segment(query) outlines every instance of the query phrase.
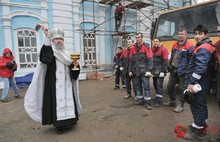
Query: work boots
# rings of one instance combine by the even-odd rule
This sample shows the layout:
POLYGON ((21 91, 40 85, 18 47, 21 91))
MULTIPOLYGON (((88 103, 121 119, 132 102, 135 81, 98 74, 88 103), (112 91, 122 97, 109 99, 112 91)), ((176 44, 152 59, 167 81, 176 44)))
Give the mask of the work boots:
POLYGON ((179 113, 183 111, 183 104, 181 103, 179 103, 175 108, 173 111, 177 113, 179 113))
POLYGON ((145 104, 145 108, 149 110, 153 109, 152 108, 150 104, 145 104))
POLYGON ((186 134, 184 137, 184 139, 193 141, 197 140, 195 141, 200 141, 204 139, 204 137, 206 134, 206 127, 202 128, 203 129, 198 129, 191 126, 189 130, 189 127, 186 134))
POLYGON ((131 94, 126 94, 128 95, 124 96, 124 99, 127 99, 132 97, 131 94))
POLYGON ((155 107, 160 107, 161 105, 161 103, 156 102, 155 105, 155 107))
POLYGON ((119 85, 117 83, 114 88, 114 90, 116 90, 120 89, 119 85))
POLYGON ((168 106, 175 107, 176 106, 176 102, 169 99, 167 102, 163 103, 164 106, 168 106))

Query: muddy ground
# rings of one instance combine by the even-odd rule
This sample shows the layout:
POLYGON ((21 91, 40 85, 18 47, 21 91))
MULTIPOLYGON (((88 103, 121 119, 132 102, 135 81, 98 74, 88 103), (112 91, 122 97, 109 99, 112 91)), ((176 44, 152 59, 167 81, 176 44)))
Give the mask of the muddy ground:
MULTIPOLYGON (((43 126, 29 117, 26 113, 23 106, 23 98, 26 91, 26 88, 20 88, 20 91, 22 98, 15 99, 11 90, 9 97, 12 102, 6 103, 0 103, 0 142, 163 142, 182 142, 186 141, 175 137, 174 129, 176 125, 188 125, 192 123, 192 117, 189 106, 187 103, 183 112, 178 114, 173 112, 173 108, 162 106, 158 108, 154 107, 154 102, 152 102, 152 110, 148 110, 143 106, 134 105, 134 97, 130 99, 122 99, 126 93, 123 89, 117 90, 113 90, 114 84, 114 76, 103 80, 96 80, 80 81, 80 93, 81 103, 84 110, 77 125, 71 130, 67 131, 61 135, 56 134, 56 132, 53 126, 43 126)), ((220 132, 214 132, 214 129, 220 127, 220 111, 217 106, 215 97, 213 95, 209 95, 208 103, 209 115, 208 124, 211 126, 213 135, 220 132)), ((168 77, 167 76, 164 85, 165 86, 164 99, 167 100, 166 86, 168 77)), ((154 91, 152 88, 152 96, 156 96, 154 91)), ((176 89, 176 93, 178 93, 178 89, 176 89)))

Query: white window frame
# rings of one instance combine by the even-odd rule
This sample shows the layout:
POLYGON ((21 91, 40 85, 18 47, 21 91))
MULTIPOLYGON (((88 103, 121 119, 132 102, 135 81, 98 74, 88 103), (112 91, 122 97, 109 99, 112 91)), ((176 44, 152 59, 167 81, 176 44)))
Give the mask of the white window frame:
MULTIPOLYGON (((14 39, 15 43, 14 43, 16 51, 16 61, 18 65, 19 70, 22 71, 34 71, 35 67, 29 68, 21 68, 20 66, 21 64, 19 56, 20 54, 19 49, 22 48, 18 46, 18 38, 17 34, 19 31, 23 31, 27 30, 35 33, 36 39, 36 49, 37 57, 38 57, 36 62, 34 62, 37 66, 37 62, 39 59, 39 50, 40 52, 39 43, 39 37, 38 33, 34 30, 29 28, 20 28, 15 30, 14 31, 14 39)), ((29 46, 28 46, 30 48, 34 48, 29 46)), ((27 59, 27 56, 24 57, 27 59)), ((33 62, 30 62, 31 65, 33 62)), ((25 52, 24 53, 25 55, 25 52)))
POLYGON ((97 65, 96 56, 97 56, 96 45, 96 37, 94 36, 97 36, 93 33, 85 33, 83 39, 83 50, 84 66, 86 67, 90 67, 96 65, 97 65), (90 57, 88 58, 90 59, 86 58, 88 59, 85 58, 86 50, 88 50, 90 47, 91 49, 92 50, 87 53, 87 57, 90 57), (87 47, 87 46, 89 43, 88 39, 89 40, 91 40, 91 45, 93 46, 87 47), (89 34, 93 35, 93 39, 92 36, 90 36, 88 37, 89 34), (92 54, 95 53, 95 55, 92 54), (91 59, 92 57, 92 60, 89 60, 91 59))
POLYGON ((122 35, 122 47, 125 49, 127 46, 127 40, 132 38, 128 35, 124 35, 123 37, 122 35))

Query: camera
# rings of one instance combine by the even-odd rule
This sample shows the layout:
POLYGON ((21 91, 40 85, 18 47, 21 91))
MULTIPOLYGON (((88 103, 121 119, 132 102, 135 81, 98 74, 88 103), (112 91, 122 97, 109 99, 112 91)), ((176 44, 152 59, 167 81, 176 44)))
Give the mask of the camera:
POLYGON ((8 62, 6 63, 6 67, 13 70, 14 71, 18 70, 17 69, 17 67, 15 61, 11 62, 8 62))
POLYGON ((18 70, 17 69, 16 65, 17 64, 13 63, 11 69, 14 71, 18 70))

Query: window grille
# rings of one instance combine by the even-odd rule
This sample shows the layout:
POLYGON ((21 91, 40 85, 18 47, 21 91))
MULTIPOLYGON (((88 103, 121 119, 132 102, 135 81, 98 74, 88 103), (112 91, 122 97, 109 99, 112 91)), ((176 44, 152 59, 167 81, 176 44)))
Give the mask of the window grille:
POLYGON ((19 58, 19 62, 20 68, 27 69, 35 68, 37 64, 38 59, 37 46, 36 32, 31 30, 26 29, 24 30, 18 30, 16 36, 17 34, 17 43, 19 58))
POLYGON ((96 45, 95 40, 95 35, 90 33, 91 34, 84 34, 83 43, 84 41, 84 64, 85 66, 89 66, 96 65, 96 52, 95 43, 96 45))

